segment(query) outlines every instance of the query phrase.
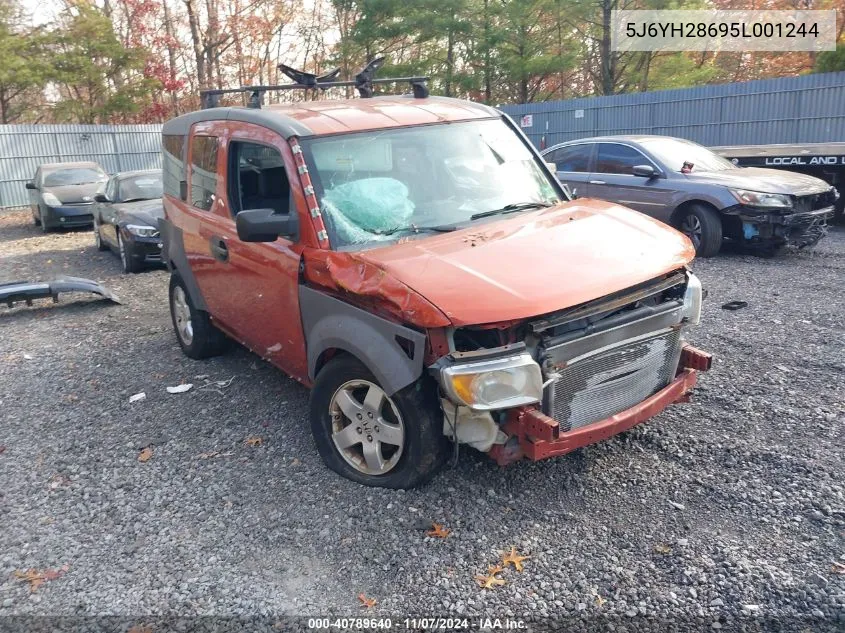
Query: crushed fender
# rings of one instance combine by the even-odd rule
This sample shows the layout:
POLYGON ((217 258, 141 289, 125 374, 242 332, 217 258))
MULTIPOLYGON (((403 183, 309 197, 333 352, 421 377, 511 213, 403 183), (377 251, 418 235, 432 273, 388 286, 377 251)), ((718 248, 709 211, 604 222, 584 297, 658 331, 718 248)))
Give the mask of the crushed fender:
POLYGON ((30 282, 22 281, 8 282, 0 284, 0 302, 4 303, 11 309, 16 302, 25 302, 27 306, 32 306, 35 299, 52 298, 54 303, 58 303, 58 297, 59 293, 78 292, 86 292, 96 294, 114 303, 121 304, 120 300, 107 288, 90 279, 71 277, 62 277, 46 282, 30 282))
POLYGON ((338 291, 376 300, 383 308, 403 321, 425 328, 447 327, 451 324, 449 320, 441 311, 419 294, 378 267, 348 252, 318 251, 308 257, 314 257, 305 268, 306 278, 311 282, 338 291))

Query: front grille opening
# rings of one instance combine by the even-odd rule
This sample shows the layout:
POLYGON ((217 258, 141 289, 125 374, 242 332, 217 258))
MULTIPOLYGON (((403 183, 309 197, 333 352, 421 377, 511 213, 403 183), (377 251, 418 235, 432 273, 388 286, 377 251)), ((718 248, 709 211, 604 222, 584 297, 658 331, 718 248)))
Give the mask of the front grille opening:
POLYGON ((553 388, 553 397, 550 415, 560 423, 563 432, 583 427, 605 419, 632 407, 646 399, 667 385, 673 378, 680 354, 681 338, 679 329, 675 328, 639 340, 625 341, 609 349, 588 356, 569 364, 558 371, 559 377, 553 388))

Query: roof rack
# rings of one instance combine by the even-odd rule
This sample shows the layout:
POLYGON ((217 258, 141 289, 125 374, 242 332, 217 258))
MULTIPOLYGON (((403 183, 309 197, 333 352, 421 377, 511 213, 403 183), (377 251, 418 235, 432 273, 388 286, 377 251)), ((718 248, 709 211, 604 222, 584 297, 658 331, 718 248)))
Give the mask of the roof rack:
POLYGON ((430 95, 426 83, 429 78, 425 76, 394 78, 375 78, 375 74, 384 63, 386 57, 377 57, 372 60, 355 76, 354 80, 336 80, 340 73, 340 67, 320 76, 293 68, 284 64, 279 64, 278 68, 287 76, 292 79, 294 83, 275 85, 265 85, 243 86, 239 88, 204 90, 200 92, 202 109, 219 107, 219 99, 221 95, 250 93, 247 108, 262 108, 264 92, 292 90, 324 90, 335 87, 356 87, 361 98, 373 97, 375 84, 400 83, 410 83, 415 98, 425 98, 430 95))

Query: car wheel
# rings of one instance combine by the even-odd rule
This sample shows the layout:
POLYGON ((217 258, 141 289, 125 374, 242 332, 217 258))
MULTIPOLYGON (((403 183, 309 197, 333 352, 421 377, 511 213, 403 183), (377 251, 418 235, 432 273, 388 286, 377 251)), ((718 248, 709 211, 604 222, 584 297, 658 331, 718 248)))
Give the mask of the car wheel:
POLYGON ((132 245, 130 243, 126 243, 118 230, 117 235, 118 249, 122 267, 124 273, 136 273, 140 271, 143 266, 137 259, 133 257, 132 245))
POLYGON ((436 474, 447 458, 450 444, 443 434, 441 413, 435 392, 420 380, 388 397, 370 371, 353 356, 343 355, 331 360, 318 374, 310 398, 310 418, 313 437, 323 461, 332 470, 349 479, 365 485, 398 489, 407 489, 420 485, 436 474))
POLYGON ((712 208, 702 205, 694 204, 684 209, 677 217, 677 228, 689 238, 695 248, 698 257, 711 257, 718 253, 722 244, 722 224, 718 213, 712 208))
POLYGON ((227 343, 225 336, 211 323, 208 313, 195 307, 183 280, 177 273, 173 273, 170 278, 169 299, 172 321, 178 342, 183 352, 189 357, 198 360, 218 355, 224 351, 227 343))
POLYGON ((33 223, 36 227, 41 225, 41 221, 39 217, 33 212, 32 216, 33 218, 33 223))
POLYGON ((101 236, 99 223, 96 221, 94 221, 93 226, 95 245, 98 251, 104 251, 108 250, 108 245, 103 241, 101 236))

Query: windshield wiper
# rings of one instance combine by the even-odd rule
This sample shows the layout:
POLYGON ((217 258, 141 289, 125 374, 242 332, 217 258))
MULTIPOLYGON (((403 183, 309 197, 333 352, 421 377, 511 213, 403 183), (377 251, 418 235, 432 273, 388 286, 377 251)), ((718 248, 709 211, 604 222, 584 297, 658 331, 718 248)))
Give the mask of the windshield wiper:
POLYGON ((532 202, 512 203, 500 208, 474 214, 470 216, 470 220, 474 220, 495 215, 504 214, 535 208, 546 208, 552 206, 550 203, 536 201, 532 202))
POLYGON ((381 236, 390 235, 400 232, 409 232, 413 233, 426 232, 451 232, 457 230, 457 225, 448 225, 425 226, 420 226, 412 225, 382 232, 377 232, 376 234, 381 236))
POLYGON ((123 203, 127 203, 139 201, 144 201, 151 200, 150 198, 140 197, 135 197, 137 198, 132 198, 121 201, 123 203))

